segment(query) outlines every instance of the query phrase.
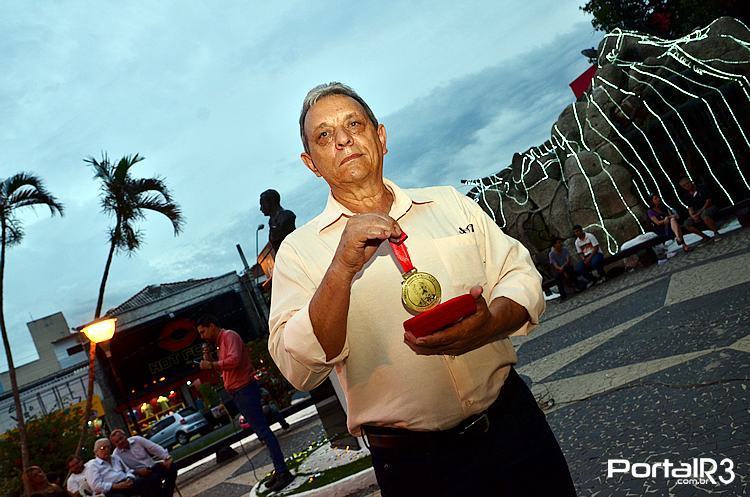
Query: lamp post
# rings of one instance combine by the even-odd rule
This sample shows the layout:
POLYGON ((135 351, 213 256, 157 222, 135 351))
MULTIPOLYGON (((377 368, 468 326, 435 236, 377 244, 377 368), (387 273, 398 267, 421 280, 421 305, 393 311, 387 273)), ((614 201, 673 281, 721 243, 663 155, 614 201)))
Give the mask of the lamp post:
POLYGON ((89 372, 87 398, 86 406, 82 422, 79 441, 75 452, 76 456, 80 456, 81 449, 84 439, 92 407, 95 374, 94 367, 95 369, 96 348, 97 344, 111 339, 114 335, 116 323, 116 318, 110 318, 91 323, 83 328, 82 333, 90 340, 89 355, 89 372))
POLYGON ((256 243, 256 263, 258 263, 259 253, 259 244, 258 239, 259 231, 265 228, 264 224, 259 224, 257 228, 256 229, 255 239, 256 243))

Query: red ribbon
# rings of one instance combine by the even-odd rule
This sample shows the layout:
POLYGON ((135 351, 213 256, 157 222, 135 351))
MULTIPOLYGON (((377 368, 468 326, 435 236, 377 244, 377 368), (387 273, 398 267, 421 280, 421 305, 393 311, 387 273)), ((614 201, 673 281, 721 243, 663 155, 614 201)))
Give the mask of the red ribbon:
POLYGON ((414 267, 412 263, 406 246, 403 242, 407 239, 406 233, 402 231, 402 234, 398 241, 395 242, 389 241, 391 247, 396 257, 400 264, 404 274, 408 273, 414 269, 414 267))

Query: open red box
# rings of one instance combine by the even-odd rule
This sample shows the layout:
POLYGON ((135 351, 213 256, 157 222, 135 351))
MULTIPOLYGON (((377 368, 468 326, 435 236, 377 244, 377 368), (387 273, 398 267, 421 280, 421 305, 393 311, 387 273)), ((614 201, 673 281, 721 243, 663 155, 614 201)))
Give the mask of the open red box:
POLYGON ((404 330, 410 332, 416 337, 421 337, 426 336, 454 324, 462 319, 475 313, 477 309, 475 299, 469 294, 465 294, 454 298, 442 303, 430 310, 419 314, 403 323, 404 330))

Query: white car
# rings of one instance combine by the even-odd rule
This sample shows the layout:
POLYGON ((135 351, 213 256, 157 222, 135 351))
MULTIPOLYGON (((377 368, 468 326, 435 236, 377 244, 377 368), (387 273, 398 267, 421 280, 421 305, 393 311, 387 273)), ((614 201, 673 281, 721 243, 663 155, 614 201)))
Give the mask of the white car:
POLYGON ((193 434, 200 433, 204 433, 210 430, 210 425, 203 414, 191 407, 187 407, 173 414, 164 417, 153 425, 147 436, 148 439, 168 449, 172 448, 175 445, 186 445, 193 434))

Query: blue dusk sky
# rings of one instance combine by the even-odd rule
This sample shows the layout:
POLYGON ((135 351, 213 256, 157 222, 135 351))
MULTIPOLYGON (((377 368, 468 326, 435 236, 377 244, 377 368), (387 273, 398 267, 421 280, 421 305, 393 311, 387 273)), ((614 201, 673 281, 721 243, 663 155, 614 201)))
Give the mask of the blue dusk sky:
MULTIPOLYGON (((255 226, 266 221, 258 209, 258 194, 269 187, 280 191, 283 206, 296 212, 299 226, 321 211, 328 191, 324 182, 311 174, 298 159, 301 147, 297 122, 302 100, 309 88, 327 81, 343 81, 363 95, 388 131, 389 147, 384 174, 405 187, 445 184, 460 187, 460 179, 487 176, 508 166, 513 154, 545 141, 557 116, 574 98, 568 84, 589 66, 579 50, 597 45, 601 38, 575 0, 498 1, 328 2, 25 2, 19 0, 0 3, 0 116, 0 179, 25 170, 43 178, 49 190, 65 204, 66 216, 50 218, 47 210, 26 211, 22 217, 27 234, 22 244, 9 249, 5 276, 5 314, 17 366, 38 358, 25 323, 62 310, 72 327, 91 320, 107 251, 107 230, 112 220, 100 212, 97 184, 82 159, 106 151, 112 159, 138 152, 147 158, 132 170, 137 177, 163 176, 186 214, 185 232, 175 239, 167 219, 152 214, 141 226, 146 236, 144 247, 132 257, 120 256, 113 261, 104 309, 117 305, 147 285, 218 275, 243 268, 234 246, 239 242, 251 259, 255 252, 255 226)), ((4 354, 0 356, 0 370, 6 370, 4 354)))

